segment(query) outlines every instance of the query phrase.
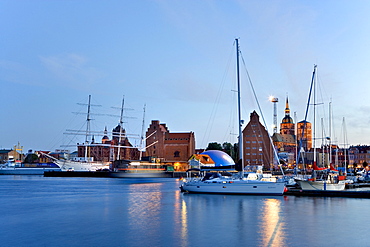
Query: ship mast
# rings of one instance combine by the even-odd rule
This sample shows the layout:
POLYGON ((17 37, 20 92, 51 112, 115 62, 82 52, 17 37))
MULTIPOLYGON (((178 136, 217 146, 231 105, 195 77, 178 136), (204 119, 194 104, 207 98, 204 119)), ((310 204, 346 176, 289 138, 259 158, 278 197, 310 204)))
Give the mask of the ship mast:
POLYGON ((243 154, 243 143, 242 128, 241 109, 240 85, 240 81, 239 62, 239 40, 237 39, 235 39, 236 43, 236 58, 237 72, 236 70, 237 75, 237 79, 238 105, 238 120, 239 136, 238 140, 239 150, 239 162, 241 162, 241 175, 243 178, 244 174, 243 154))
POLYGON ((140 152, 139 160, 143 159, 142 158, 142 153, 144 149, 144 132, 145 118, 145 114, 146 106, 144 103, 143 113, 142 128, 142 130, 140 142, 140 150, 139 154, 140 152))
POLYGON ((124 96, 123 96, 121 109, 119 110, 121 110, 120 115, 119 128, 120 128, 118 144, 117 156, 116 160, 120 160, 120 152, 121 142, 123 126, 123 119, 124 103, 124 96))
POLYGON ((91 99, 91 95, 89 95, 88 106, 87 117, 87 121, 86 119, 87 123, 85 140, 85 159, 86 159, 85 161, 87 162, 89 141, 88 142, 88 137, 90 133, 90 115, 91 99))

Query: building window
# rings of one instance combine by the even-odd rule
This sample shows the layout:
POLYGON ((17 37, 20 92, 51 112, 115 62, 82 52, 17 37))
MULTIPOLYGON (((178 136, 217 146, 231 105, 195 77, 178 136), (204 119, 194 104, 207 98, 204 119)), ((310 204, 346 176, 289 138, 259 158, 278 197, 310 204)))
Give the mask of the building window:
POLYGON ((175 151, 174 153, 174 157, 180 157, 180 152, 179 151, 175 151))

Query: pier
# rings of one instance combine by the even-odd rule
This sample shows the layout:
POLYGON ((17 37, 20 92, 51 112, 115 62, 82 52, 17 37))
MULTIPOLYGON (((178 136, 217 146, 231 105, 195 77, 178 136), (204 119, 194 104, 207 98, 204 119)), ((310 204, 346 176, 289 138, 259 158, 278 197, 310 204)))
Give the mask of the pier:
POLYGON ((287 189, 289 190, 283 194, 288 196, 292 195, 293 196, 301 196, 322 197, 337 197, 356 198, 370 198, 370 191, 357 191, 349 190, 339 191, 335 191, 315 190, 305 191, 298 189, 287 189))

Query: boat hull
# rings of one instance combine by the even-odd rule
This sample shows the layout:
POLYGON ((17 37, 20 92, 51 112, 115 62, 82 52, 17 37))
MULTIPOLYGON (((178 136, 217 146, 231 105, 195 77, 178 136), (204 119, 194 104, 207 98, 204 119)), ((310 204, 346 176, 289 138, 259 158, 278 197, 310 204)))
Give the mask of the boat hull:
POLYGON ((55 162, 61 169, 63 171, 76 171, 80 172, 85 171, 94 171, 106 169, 109 169, 109 164, 96 162, 92 163, 93 162, 87 162, 73 161, 67 160, 63 161, 59 160, 55 162))
POLYGON ((304 190, 321 190, 336 191, 345 190, 345 183, 328 183, 324 181, 307 181, 297 180, 297 182, 303 191, 304 190))
POLYGON ((229 194, 252 195, 283 195, 285 188, 285 183, 281 182, 271 182, 249 181, 242 181, 238 182, 234 181, 210 182, 204 182, 200 181, 198 182, 186 182, 181 185, 181 190, 185 192, 194 193, 220 194, 229 194))
POLYGON ((116 172, 110 172, 109 175, 110 177, 119 178, 169 178, 173 176, 169 173, 165 172, 126 172, 118 171, 116 172))
POLYGON ((16 168, 0 168, 0 175, 43 175, 45 171, 59 171, 62 169, 58 168, 24 168, 18 167, 16 168))

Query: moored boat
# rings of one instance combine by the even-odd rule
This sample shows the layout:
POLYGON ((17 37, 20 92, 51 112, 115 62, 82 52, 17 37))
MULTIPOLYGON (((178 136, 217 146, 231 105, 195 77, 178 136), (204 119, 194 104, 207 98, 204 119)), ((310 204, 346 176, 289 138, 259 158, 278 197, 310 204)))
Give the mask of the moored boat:
POLYGON ((339 176, 332 173, 330 171, 314 171, 314 176, 313 174, 312 178, 306 179, 301 179, 303 180, 297 179, 295 180, 301 188, 303 190, 331 190, 336 191, 343 190, 345 189, 346 181, 344 180, 339 180, 339 176))
MULTIPOLYGON (((217 172, 208 176, 206 172, 201 173, 202 177, 190 178, 185 179, 180 187, 181 191, 191 193, 225 194, 261 195, 283 195, 285 188, 285 182, 281 181, 274 181, 255 178, 251 179, 249 175, 245 176, 243 160, 243 146, 242 123, 241 117, 240 96, 239 64, 239 48, 238 39, 236 39, 236 61, 237 65, 238 107, 239 145, 239 161, 236 166, 234 162, 230 164, 231 157, 224 153, 221 156, 220 153, 216 153, 218 157, 213 157, 214 153, 208 153, 211 159, 216 160, 220 160, 224 159, 227 169, 237 170, 237 173, 230 175, 223 175, 217 172)), ((219 164, 215 164, 214 167, 223 168, 219 164)))
POLYGON ((282 180, 281 182, 268 181, 261 179, 256 179, 252 174, 248 174, 241 178, 238 173, 230 176, 221 175, 221 173, 215 173, 211 175, 209 174, 198 178, 189 178, 184 181, 180 188, 183 192, 196 193, 223 194, 231 194, 254 195, 283 195, 285 188, 285 184, 282 180))
POLYGON ((9 159, 8 162, 0 166, 0 175, 43 175, 45 171, 60 171, 61 169, 56 165, 52 163, 41 163, 29 164, 25 163, 17 162, 13 159, 9 159))
POLYGON ((111 170, 113 170, 109 174, 110 177, 119 178, 163 178, 172 177, 173 167, 171 166, 166 166, 162 164, 158 163, 153 163, 138 161, 130 161, 121 160, 113 162, 111 170))
MULTIPOLYGON (((315 142, 316 138, 315 134, 316 122, 315 123, 316 115, 315 117, 316 111, 314 111, 314 116, 313 131, 314 135, 313 140, 313 171, 311 177, 303 179, 297 177, 295 180, 301 188, 303 190, 320 190, 324 191, 328 190, 337 191, 345 190, 345 186, 347 181, 345 176, 339 176, 338 170, 334 169, 331 163, 330 158, 325 167, 318 167, 316 160, 316 147, 315 142)), ((316 107, 315 96, 316 87, 315 82, 317 65, 314 65, 314 68, 311 81, 310 90, 306 111, 306 118, 308 111, 310 105, 311 93, 313 93, 314 99, 313 106, 316 107)), ((303 137, 303 131, 302 134, 303 137)))

